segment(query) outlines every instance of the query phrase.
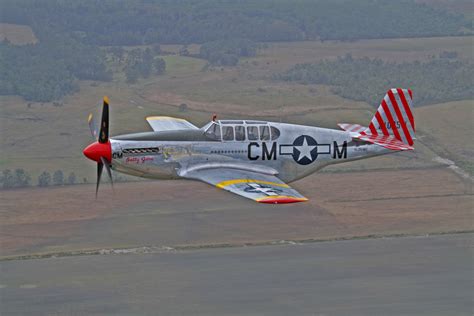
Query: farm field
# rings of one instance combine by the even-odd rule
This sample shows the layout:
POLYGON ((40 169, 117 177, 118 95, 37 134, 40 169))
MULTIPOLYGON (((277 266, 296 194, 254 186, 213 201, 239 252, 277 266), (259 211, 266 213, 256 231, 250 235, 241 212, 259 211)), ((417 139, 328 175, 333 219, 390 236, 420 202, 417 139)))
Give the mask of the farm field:
POLYGON ((16 45, 34 44, 38 41, 33 31, 30 26, 24 25, 13 24, 5 23, 0 23, 0 41, 7 40, 13 44, 16 45))
POLYGON ((0 201, 0 239, 3 258, 20 255, 86 251, 97 249, 128 248, 140 247, 209 246, 222 244, 263 243, 284 240, 321 240, 367 236, 381 236, 473 231, 472 210, 473 201, 472 182, 458 176, 446 167, 428 169, 326 173, 315 174, 292 184, 296 189, 309 198, 308 202, 291 205, 261 205, 199 182, 187 181, 157 181, 117 183, 114 194, 105 182, 96 201, 94 197, 94 185, 79 185, 38 189, 22 189, 10 190, 0 201), (55 203, 50 203, 51 196, 55 196, 55 203))
POLYGON ((471 160, 474 155, 474 144, 472 140, 474 139, 474 100, 450 102, 427 107, 423 107, 416 109, 415 114, 418 118, 419 126, 423 134, 422 140, 431 143, 435 149, 447 158, 455 162, 472 175, 474 172, 474 162, 471 160))

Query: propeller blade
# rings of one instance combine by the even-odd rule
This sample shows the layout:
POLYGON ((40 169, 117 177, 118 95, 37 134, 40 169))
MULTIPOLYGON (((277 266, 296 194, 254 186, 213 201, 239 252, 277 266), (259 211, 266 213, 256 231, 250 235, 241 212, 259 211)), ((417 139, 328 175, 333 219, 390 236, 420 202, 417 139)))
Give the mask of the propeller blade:
POLYGON ((112 188, 113 192, 114 191, 113 180, 110 165, 108 161, 103 157, 101 157, 101 161, 102 163, 105 167, 107 171, 110 181, 112 188))
POLYGON ((102 172, 104 164, 102 162, 98 162, 100 163, 97 163, 97 176, 96 193, 96 198, 97 198, 99 186, 102 172))
POLYGON ((92 136, 96 141, 98 134, 97 129, 97 125, 96 127, 95 121, 93 117, 92 113, 90 113, 88 119, 88 123, 92 136))
POLYGON ((103 104, 102 117, 100 127, 99 137, 98 139, 99 143, 107 143, 109 138, 109 100, 107 96, 105 96, 103 100, 103 104))

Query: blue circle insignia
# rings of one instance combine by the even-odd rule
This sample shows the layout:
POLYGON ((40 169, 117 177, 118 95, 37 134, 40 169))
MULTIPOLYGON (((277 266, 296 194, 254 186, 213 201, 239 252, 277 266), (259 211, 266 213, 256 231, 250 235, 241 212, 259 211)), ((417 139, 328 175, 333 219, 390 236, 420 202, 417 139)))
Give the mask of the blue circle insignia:
POLYGON ((318 153, 318 144, 316 140, 310 136, 306 135, 303 135, 296 138, 293 143, 293 159, 299 164, 303 165, 307 165, 311 163, 317 159, 318 153))

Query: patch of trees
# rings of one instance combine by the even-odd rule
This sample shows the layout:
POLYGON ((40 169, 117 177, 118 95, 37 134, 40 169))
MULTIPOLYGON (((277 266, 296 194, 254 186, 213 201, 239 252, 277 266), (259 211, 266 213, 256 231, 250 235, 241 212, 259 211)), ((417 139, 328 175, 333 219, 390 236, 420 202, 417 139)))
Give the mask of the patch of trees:
POLYGON ((45 171, 41 173, 38 177, 38 181, 37 182, 39 187, 46 187, 52 185, 56 186, 67 185, 72 185, 76 183, 76 176, 74 172, 70 172, 68 176, 67 177, 63 174, 62 170, 57 170, 51 175, 49 172, 45 171))
POLYGON ((200 50, 199 57, 203 58, 209 61, 212 65, 233 66, 237 64, 240 57, 252 57, 256 55, 258 46, 255 42, 245 39, 231 39, 227 40, 221 40, 210 42, 205 43, 201 45, 200 50))
MULTIPOLYGON (((40 187, 71 185, 79 183, 88 183, 88 179, 84 177, 80 182, 74 172, 70 172, 66 174, 61 170, 57 170, 53 172, 44 171, 37 177, 36 182, 32 182, 32 178, 30 174, 22 168, 19 168, 12 171, 11 169, 5 169, 0 172, 0 189, 22 188, 36 185, 40 187)), ((130 181, 130 177, 123 176, 116 173, 112 174, 114 183, 117 182, 125 182, 130 181)), ((109 182, 108 178, 103 178, 102 182, 109 182)))
POLYGON ((33 44, 21 46, 15 46, 5 41, 0 43, 0 86, 0 95, 19 95, 30 101, 47 102, 59 99, 78 90, 77 80, 91 80, 106 81, 111 80, 111 74, 106 70, 103 55, 99 48, 84 44, 71 38, 57 37, 51 35, 48 40, 42 40, 37 44, 33 44))
POLYGON ((156 56, 157 52, 159 53, 156 48, 154 49, 147 48, 143 50, 138 48, 132 50, 128 52, 125 61, 125 65, 123 69, 125 73, 127 82, 130 83, 134 83, 140 78, 149 78, 151 74, 159 75, 164 74, 166 70, 166 64, 164 59, 156 56))
POLYGON ((25 187, 29 185, 31 180, 31 178, 29 174, 22 169, 14 169, 16 170, 12 171, 9 169, 5 169, 0 176, 0 182, 3 189, 13 188, 18 187, 25 187))
MULTIPOLYGON (((23 169, 19 168, 13 171, 9 169, 4 169, 0 175, 0 182, 1 188, 6 189, 27 187, 31 185, 31 177, 29 173, 23 169)), ((74 172, 70 172, 67 177, 62 173, 64 172, 60 170, 56 170, 52 175, 46 171, 42 172, 38 177, 37 181, 37 185, 41 187, 46 187, 52 185, 58 186, 63 185, 71 185, 76 183, 76 176, 74 172)))
POLYGON ((455 59, 458 58, 458 53, 455 51, 444 51, 439 54, 439 58, 455 59))
POLYGON ((371 59, 367 58, 355 59, 349 54, 336 60, 328 60, 317 63, 298 64, 281 74, 275 76, 276 79, 307 84, 321 84, 333 86, 333 92, 343 97, 360 101, 365 101, 375 106, 380 103, 381 97, 388 89, 396 87, 412 88, 414 95, 414 106, 439 103, 456 100, 470 99, 474 98, 474 89, 472 85, 472 80, 474 73, 474 65, 466 61, 442 59, 436 59, 426 62, 395 63, 385 62, 379 59, 371 59))
POLYGON ((99 45, 125 46, 158 43, 178 44, 203 43, 218 40, 238 38, 246 38, 256 41, 288 41, 322 39, 349 40, 373 38, 434 36, 461 34, 465 30, 472 33, 472 22, 469 17, 454 14, 441 9, 411 0, 302 0, 298 1, 284 0, 253 0, 231 1, 207 0, 191 1, 148 0, 126 1, 104 0, 78 1, 74 0, 45 0, 40 3, 28 0, 3 0, 1 21, 6 22, 31 25, 36 32, 35 26, 49 25, 58 32, 78 35, 84 43, 99 45))

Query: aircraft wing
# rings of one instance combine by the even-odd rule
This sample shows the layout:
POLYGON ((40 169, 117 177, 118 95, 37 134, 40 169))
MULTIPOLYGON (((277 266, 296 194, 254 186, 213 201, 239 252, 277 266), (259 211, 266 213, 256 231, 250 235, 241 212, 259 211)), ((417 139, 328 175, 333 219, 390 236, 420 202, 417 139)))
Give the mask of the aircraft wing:
POLYGON ((151 116, 146 118, 147 122, 150 124, 151 128, 155 131, 177 130, 188 129, 199 129, 197 127, 186 120, 179 118, 170 117, 164 116, 151 116))
POLYGON ((276 204, 291 203, 307 201, 308 199, 303 196, 295 190, 274 175, 261 173, 250 170, 244 170, 229 168, 215 167, 217 168, 204 168, 187 172, 183 176, 187 178, 199 180, 210 184, 225 190, 256 201, 260 203, 267 203, 276 204))

